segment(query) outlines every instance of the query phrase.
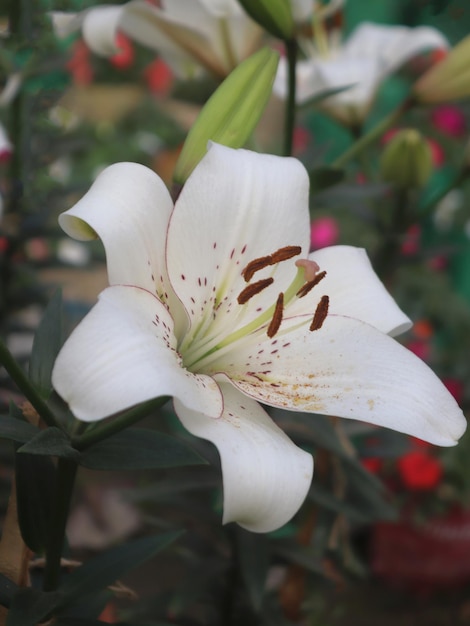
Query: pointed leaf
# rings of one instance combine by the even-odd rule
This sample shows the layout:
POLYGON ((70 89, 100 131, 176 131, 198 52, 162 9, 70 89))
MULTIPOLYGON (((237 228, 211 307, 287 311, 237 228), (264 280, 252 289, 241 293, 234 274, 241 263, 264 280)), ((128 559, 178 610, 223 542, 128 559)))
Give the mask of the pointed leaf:
POLYGON ((78 461, 80 456, 80 452, 72 447, 70 440, 66 433, 55 427, 50 427, 41 431, 34 437, 17 450, 18 453, 27 453, 37 455, 54 456, 78 461))
POLYGON ((62 297, 59 289, 50 301, 46 309, 41 322, 35 334, 29 366, 29 376, 31 381, 42 395, 47 398, 50 394, 52 389, 51 378, 52 369, 57 355, 64 341, 62 317, 62 297))
POLYGON ((28 547, 34 552, 41 553, 45 547, 47 534, 51 521, 55 493, 56 475, 56 469, 49 457, 26 454, 15 454, 15 468, 18 514, 20 528, 23 539, 28 547))
POLYGON ((140 428, 129 428, 87 448, 81 455, 80 464, 90 469, 105 470, 116 470, 151 469, 204 464, 208 463, 184 442, 171 436, 153 430, 140 428))
POLYGON ((11 440, 20 443, 24 443, 28 441, 38 434, 40 431, 37 427, 27 422, 7 416, 0 416, 0 438, 11 440))
POLYGON ((75 602, 80 597, 101 590, 114 582, 131 569, 151 558, 179 537, 183 531, 174 531, 155 536, 144 537, 113 548, 91 559, 71 573, 59 590, 63 596, 62 606, 75 602))

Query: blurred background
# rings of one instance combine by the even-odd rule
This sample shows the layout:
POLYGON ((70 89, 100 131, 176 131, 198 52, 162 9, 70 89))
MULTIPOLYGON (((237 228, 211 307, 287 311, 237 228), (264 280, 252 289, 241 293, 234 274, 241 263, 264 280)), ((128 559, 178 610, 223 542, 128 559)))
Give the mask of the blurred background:
MULTIPOLYGON (((145 426, 178 435, 209 461, 208 465, 163 470, 108 472, 81 469, 68 530, 70 553, 81 559, 128 538, 165 528, 184 527, 187 533, 179 543, 126 578, 121 589, 102 600, 101 619, 110 623, 204 625, 248 624, 341 626, 404 625, 436 626, 470 624, 470 436, 466 435, 455 449, 438 449, 409 437, 360 423, 273 411, 273 416, 297 443, 314 453, 316 466, 312 487, 303 509, 284 529, 262 537, 231 526, 221 527, 221 476, 216 449, 182 431, 169 405, 157 416, 145 420, 145 426)), ((185 81, 175 75, 163 56, 119 33, 119 52, 106 58, 92 53, 79 29, 58 38, 49 11, 80 12, 96 3, 76 0, 0 1, 0 121, 3 127, 0 137, 0 331, 17 360, 27 366, 35 330, 50 299, 60 287, 64 295, 65 335, 80 321, 107 283, 104 252, 99 241, 85 244, 68 239, 58 227, 57 216, 82 196, 101 169, 116 161, 135 161, 153 168, 171 188, 173 169, 188 131, 218 81, 206 74, 185 81)), ((311 250, 340 243, 366 248, 379 275, 415 326, 399 340, 435 370, 467 414, 470 402, 470 99, 412 109, 336 177, 328 168, 358 137, 316 105, 298 107, 293 150, 311 174, 311 250), (432 157, 422 182, 403 189, 385 174, 382 154, 399 129, 416 129, 432 157)), ((413 27, 427 25, 438 29, 453 46, 470 33, 470 6, 467 0, 347 0, 337 16, 344 40, 363 21, 413 27)), ((396 108, 418 76, 438 60, 435 51, 422 52, 382 82, 361 132, 365 132, 396 108)), ((283 102, 273 95, 249 148, 279 154, 282 137, 283 102)), ((1 441, 0 508, 5 511, 13 470, 12 442, 1 441)), ((0 403, 2 412, 23 399, 4 371, 0 371, 0 403)), ((282 51, 282 43, 266 36, 266 42, 282 51)))

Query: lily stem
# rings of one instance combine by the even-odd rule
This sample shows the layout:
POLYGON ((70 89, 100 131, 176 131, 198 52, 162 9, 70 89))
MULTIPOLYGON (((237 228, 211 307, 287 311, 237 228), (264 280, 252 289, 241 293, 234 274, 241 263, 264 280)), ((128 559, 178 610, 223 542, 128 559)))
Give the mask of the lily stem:
POLYGON ((65 533, 69 510, 77 469, 77 464, 69 459, 59 458, 57 467, 56 494, 53 512, 46 549, 46 563, 44 577, 44 591, 52 591, 56 589, 60 580, 61 561, 63 548, 65 537, 65 533))
POLYGON ((296 69, 298 46, 296 39, 294 38, 285 42, 288 70, 288 94, 285 111, 284 140, 284 156, 289 156, 292 154, 293 142, 293 136, 295 124, 296 110, 296 69))
POLYGON ((341 169, 351 160, 361 155, 363 151, 372 143, 376 140, 391 126, 399 120, 401 116, 411 108, 414 104, 414 100, 408 97, 390 114, 384 118, 373 128, 365 134, 331 164, 332 167, 341 169))
POLYGON ((38 393, 35 388, 28 379, 24 372, 13 357, 1 339, 0 341, 0 363, 6 370, 12 379, 40 416, 48 426, 58 426, 58 422, 55 416, 48 406, 38 393))
POLYGON ((84 433, 72 439, 72 444, 74 448, 81 451, 86 449, 92 445, 112 435, 117 433, 148 415, 154 410, 162 407, 169 399, 166 395, 143 403, 130 410, 115 417, 110 421, 105 423, 101 422, 95 427, 91 428, 84 433))

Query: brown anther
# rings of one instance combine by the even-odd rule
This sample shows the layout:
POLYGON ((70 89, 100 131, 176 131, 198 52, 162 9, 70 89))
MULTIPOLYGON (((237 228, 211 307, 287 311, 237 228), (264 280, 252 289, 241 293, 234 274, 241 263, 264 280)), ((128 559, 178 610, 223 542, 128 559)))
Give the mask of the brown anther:
POLYGON ((281 292, 278 297, 272 319, 267 330, 267 334, 269 338, 272 338, 278 331, 282 321, 283 315, 284 298, 284 294, 281 292))
POLYGON ((300 298, 305 296, 323 279, 326 275, 326 271, 322 271, 312 280, 306 283, 297 291, 296 295, 300 298))
POLYGON ((268 266, 272 265, 272 256, 270 255, 255 259, 248 263, 241 273, 244 278, 246 282, 249 282, 255 273, 260 270, 268 266))
POLYGON ((329 297, 325 294, 320 300, 316 308, 309 330, 314 331, 320 329, 323 323, 327 316, 329 307, 329 297))
POLYGON ((274 279, 272 277, 265 279, 261 280, 249 285, 241 291, 237 298, 238 304, 242 305, 249 301, 252 297, 263 290, 274 282, 274 279))
POLYGON ((300 254, 301 252, 301 246, 287 246, 282 248, 281 248, 275 252, 271 255, 272 260, 271 264, 275 264, 291 258, 300 254))

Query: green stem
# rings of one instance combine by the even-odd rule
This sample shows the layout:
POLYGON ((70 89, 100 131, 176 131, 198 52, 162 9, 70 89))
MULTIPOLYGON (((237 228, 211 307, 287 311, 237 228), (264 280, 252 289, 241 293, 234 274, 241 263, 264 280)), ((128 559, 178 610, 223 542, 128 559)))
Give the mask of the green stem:
POLYGON ((152 411, 161 407, 169 400, 169 397, 164 396, 145 402, 107 422, 101 423, 79 436, 72 439, 72 446, 78 450, 84 450, 96 443, 118 432, 131 425, 150 414, 152 411))
POLYGON ((411 98, 408 98, 390 114, 380 121, 377 125, 364 135, 355 143, 334 161, 331 166, 335 168, 342 169, 348 162, 361 154, 363 150, 376 140, 391 126, 399 120, 401 116, 413 106, 414 102, 411 98))
POLYGON ((289 156, 292 154, 293 140, 293 136, 295 124, 296 102, 296 69, 298 46, 296 39, 292 39, 285 42, 288 68, 288 94, 285 111, 284 142, 284 156, 289 156))
POLYGON ((376 256, 374 264, 374 268, 380 278, 387 282, 396 265, 396 261, 401 244, 401 238, 411 224, 409 212, 410 198, 409 190, 400 189, 395 191, 395 205, 393 215, 392 223, 385 228, 382 245, 376 256))
POLYGON ((77 464, 69 459, 59 458, 57 469, 56 498, 55 497, 54 507, 46 550, 46 563, 44 577, 44 591, 52 591, 56 589, 60 580, 61 560, 65 537, 65 533, 69 510, 77 469, 77 464))
POLYGON ((40 416, 48 426, 58 426, 58 422, 54 414, 30 382, 22 369, 15 360, 1 339, 0 341, 0 364, 4 366, 10 376, 15 383, 40 416))

